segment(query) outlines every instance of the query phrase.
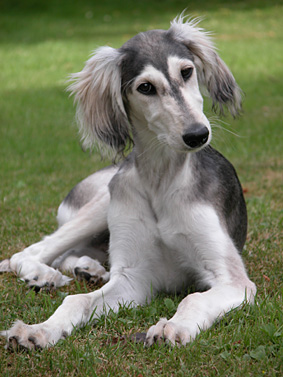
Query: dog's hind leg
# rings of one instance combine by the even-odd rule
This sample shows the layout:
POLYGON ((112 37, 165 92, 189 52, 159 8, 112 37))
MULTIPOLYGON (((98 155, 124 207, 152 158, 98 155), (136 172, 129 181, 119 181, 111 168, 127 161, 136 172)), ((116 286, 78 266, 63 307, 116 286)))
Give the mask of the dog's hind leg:
POLYGON ((109 233, 107 232, 98 240, 93 240, 87 244, 83 243, 68 251, 59 257, 52 263, 52 267, 60 269, 63 272, 68 272, 74 275, 79 280, 85 280, 93 285, 104 285, 109 279, 109 272, 107 272, 103 264, 107 264, 108 260, 109 233))
POLYGON ((50 266, 55 259, 63 253, 71 249, 80 243, 91 238, 94 235, 103 233, 107 228, 107 213, 109 202, 109 193, 107 189, 106 191, 97 196, 78 211, 77 215, 71 220, 63 225, 54 233, 46 237, 41 241, 32 245, 21 252, 13 255, 10 261, 10 268, 17 273, 17 275, 27 282, 31 286, 41 287, 46 286, 58 287, 67 284, 70 279, 63 275, 57 270, 50 266))
POLYGON ((15 254, 10 258, 9 269, 17 273, 19 277, 28 282, 30 286, 40 287, 47 286, 58 287, 67 284, 71 279, 63 274, 59 271, 51 266, 54 261, 63 254, 73 249, 78 249, 78 245, 82 245, 86 246, 98 237, 107 232, 107 214, 110 198, 108 187, 109 182, 117 171, 118 167, 113 167, 98 172, 94 174, 92 180, 99 183, 90 182, 90 176, 88 181, 89 185, 85 184, 83 188, 79 184, 76 190, 78 192, 71 195, 72 200, 70 203, 70 196, 62 203, 58 212, 58 220, 60 227, 53 234, 46 236, 43 240, 28 247, 21 252, 15 254), (80 198, 77 201, 77 207, 82 204, 80 208, 75 207, 76 198, 80 198), (67 209, 69 206, 69 212, 67 215, 67 209), (65 212, 64 217, 61 213, 65 212))

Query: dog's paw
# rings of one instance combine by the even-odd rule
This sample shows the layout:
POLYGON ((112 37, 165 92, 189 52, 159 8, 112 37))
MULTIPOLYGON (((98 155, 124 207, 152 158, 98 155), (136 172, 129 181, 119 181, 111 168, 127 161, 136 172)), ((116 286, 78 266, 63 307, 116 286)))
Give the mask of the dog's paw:
POLYGON ((38 262, 33 262, 33 268, 32 272, 30 272, 24 275, 20 275, 21 279, 27 283, 29 287, 34 289, 38 292, 39 290, 44 289, 49 290, 58 288, 68 284, 73 279, 64 275, 58 270, 53 269, 53 268, 38 262))
POLYGON ((36 350, 40 349, 47 348, 54 345, 60 339, 64 339, 65 337, 63 333, 59 335, 51 331, 46 324, 42 323, 43 324, 28 325, 23 322, 18 320, 14 324, 9 330, 4 331, 0 332, 0 335, 6 337, 7 340, 6 349, 17 351, 22 350, 36 350))
POLYGON ((185 345, 193 340, 196 336, 196 332, 191 330, 190 328, 174 322, 170 320, 169 322, 166 318, 162 318, 158 323, 150 328, 147 333, 145 343, 146 346, 151 346, 156 343, 160 345, 165 343, 170 345, 177 346, 185 345))
POLYGON ((77 279, 80 280, 85 280, 92 284, 100 286, 104 285, 109 279, 110 274, 105 269, 99 262, 87 256, 82 256, 77 262, 74 268, 74 273, 77 279))
POLYGON ((16 272, 20 279, 26 282, 29 287, 33 288, 37 291, 44 287, 48 289, 60 287, 65 285, 69 283, 72 279, 64 275, 59 271, 43 263, 37 261, 32 257, 28 255, 24 251, 13 255, 10 261, 10 266, 12 271, 16 272))
POLYGON ((46 328, 45 330, 43 324, 39 325, 27 325, 21 321, 16 321, 12 327, 8 330, 0 332, 0 335, 5 337, 7 339, 7 343, 5 348, 15 351, 26 350, 33 350, 40 349, 51 346, 55 343, 51 338, 46 328))

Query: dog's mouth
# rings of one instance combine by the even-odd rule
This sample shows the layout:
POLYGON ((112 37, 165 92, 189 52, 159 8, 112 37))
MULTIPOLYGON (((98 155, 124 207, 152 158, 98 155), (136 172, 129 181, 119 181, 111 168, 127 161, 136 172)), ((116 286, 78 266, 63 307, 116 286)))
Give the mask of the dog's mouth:
POLYGON ((173 133, 165 134, 160 134, 156 136, 160 144, 169 147, 177 152, 181 153, 185 153, 197 151, 203 148, 209 144, 211 140, 211 132, 207 126, 203 126, 196 130, 190 128, 190 130, 182 135, 173 133))

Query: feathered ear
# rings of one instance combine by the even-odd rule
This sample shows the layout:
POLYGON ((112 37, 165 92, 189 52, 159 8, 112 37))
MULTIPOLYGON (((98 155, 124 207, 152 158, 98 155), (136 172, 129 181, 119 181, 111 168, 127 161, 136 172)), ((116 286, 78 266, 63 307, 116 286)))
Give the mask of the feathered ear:
POLYGON ((209 34, 198 27, 199 20, 192 20, 184 21, 184 17, 182 15, 171 22, 171 27, 169 31, 175 38, 187 46, 188 49, 194 54, 196 67, 197 67, 199 83, 205 86, 209 94, 212 99, 214 112, 219 106, 219 113, 223 113, 223 106, 225 105, 233 116, 235 116, 241 111, 241 91, 236 82, 232 74, 226 65, 218 55, 209 34))
POLYGON ((121 94, 121 80, 120 69, 121 53, 116 49, 109 47, 101 47, 95 51, 92 57, 87 61, 85 66, 82 71, 71 75, 70 80, 74 82, 67 88, 75 98, 77 105, 77 117, 84 148, 90 148, 97 143, 103 154, 106 145, 116 153, 122 153, 131 138, 127 116, 124 107, 121 94))

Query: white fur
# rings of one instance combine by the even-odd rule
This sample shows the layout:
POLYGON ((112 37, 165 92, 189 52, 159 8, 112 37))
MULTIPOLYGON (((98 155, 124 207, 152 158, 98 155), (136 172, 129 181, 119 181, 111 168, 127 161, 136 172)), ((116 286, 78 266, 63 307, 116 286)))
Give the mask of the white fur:
MULTIPOLYGON (((128 111, 134 132, 135 149, 134 154, 136 163, 96 173, 89 182, 93 190, 92 198, 79 209, 64 202, 59 209, 58 219, 61 226, 56 232, 12 257, 9 267, 32 285, 39 281, 58 286, 64 285, 69 279, 52 267, 92 269, 92 274, 97 273, 107 281, 109 277, 97 262, 81 254, 91 240, 109 227, 110 233, 109 257, 111 266, 109 282, 100 289, 88 294, 68 296, 51 317, 42 323, 29 326, 18 320, 9 330, 2 332, 6 337, 29 349, 52 346, 71 333, 74 329, 110 310, 117 311, 120 304, 135 306, 144 304, 161 291, 173 293, 194 283, 202 293, 189 294, 179 305, 176 313, 170 320, 162 319, 147 332, 146 344, 150 345, 159 340, 164 339, 173 344, 185 344, 193 340, 200 331, 208 328, 217 319, 233 308, 240 306, 245 300, 252 303, 256 290, 255 286, 248 278, 241 258, 212 203, 188 200, 189 194, 193 192, 196 178, 193 173, 192 154, 181 136, 197 123, 205 124, 209 132, 209 138, 202 148, 210 142, 211 132, 209 123, 203 112, 198 80, 206 86, 214 101, 218 101, 222 80, 231 80, 232 75, 218 56, 208 36, 193 24, 180 19, 173 21, 171 28, 177 40, 190 46, 195 56, 195 61, 168 56, 169 78, 154 66, 148 64, 131 84, 131 90, 127 93, 128 111), (148 81, 156 87, 156 96, 145 96, 137 90, 140 84, 148 81), (169 92, 171 79, 178 83, 184 103, 178 102, 169 92), (188 66, 193 67, 194 71, 189 81, 184 84, 179 72, 188 66), (111 201, 108 185, 111 180, 111 201)), ((79 105, 79 115, 84 138, 88 146, 95 139, 108 144, 117 151, 125 146, 129 124, 121 96, 120 64, 122 59, 118 51, 107 47, 101 49, 89 60, 71 88, 79 105), (109 124, 110 114, 115 114, 118 125, 109 124)), ((233 113, 238 105, 238 90, 235 83, 235 91, 228 105, 233 113)), ((94 259, 100 253, 92 250, 94 259)))
MULTIPOLYGON (((22 279, 27 281, 30 286, 36 285, 40 287, 47 285, 58 287, 68 284, 71 279, 66 276, 62 275, 60 271, 53 269, 59 267, 63 271, 72 271, 79 265, 79 258, 87 253, 86 249, 89 242, 92 237, 107 228, 107 209, 109 205, 110 198, 107 186, 112 177, 117 171, 117 166, 107 170, 105 170, 102 175, 101 172, 96 173, 94 180, 92 176, 87 178, 87 182, 91 187, 94 193, 91 199, 84 206, 79 209, 70 207, 63 203, 59 206, 57 219, 59 226, 58 230, 51 235, 47 236, 42 240, 13 255, 10 260, 10 269, 18 274, 22 279)), ((93 258, 103 261, 107 258, 101 255, 99 250, 91 250, 90 252, 93 258)), ((104 275, 105 271, 101 274, 104 275)), ((98 269, 100 271, 100 265, 98 269)))

